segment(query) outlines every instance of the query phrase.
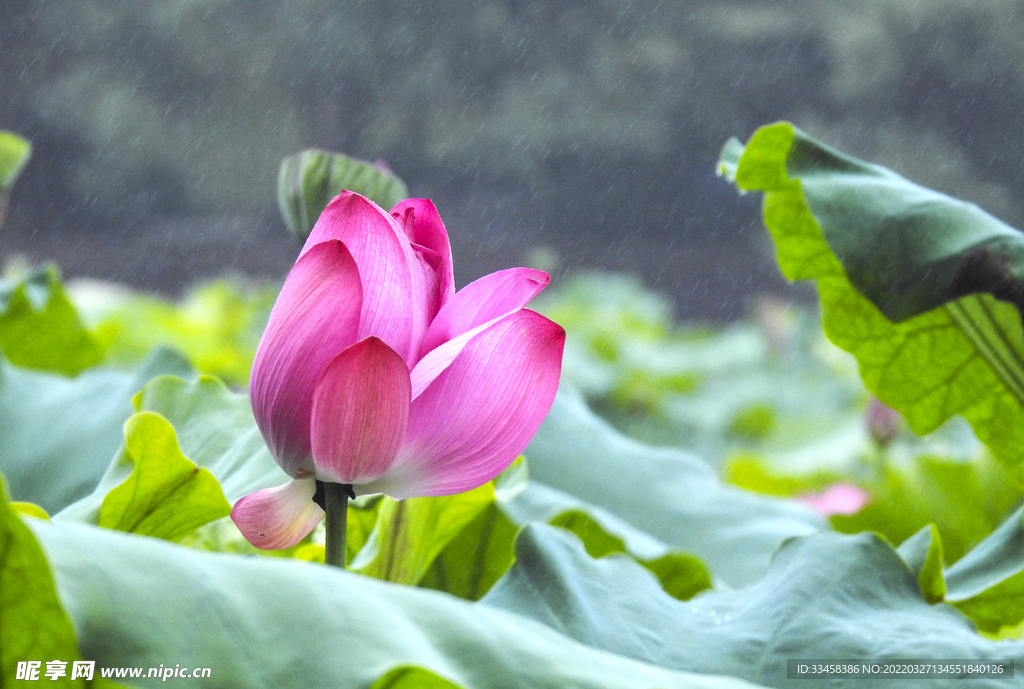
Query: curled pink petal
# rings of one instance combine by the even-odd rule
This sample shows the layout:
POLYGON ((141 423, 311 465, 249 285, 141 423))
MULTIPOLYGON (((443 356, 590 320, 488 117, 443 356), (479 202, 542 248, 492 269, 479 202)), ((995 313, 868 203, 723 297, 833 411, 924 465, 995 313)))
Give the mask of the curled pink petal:
POLYGON ((339 241, 327 241, 313 247, 298 259, 288 276, 270 315, 268 324, 257 350, 250 380, 250 394, 254 415, 263 436, 276 460, 288 474, 294 477, 300 469, 311 473, 314 469, 310 456, 310 415, 314 390, 323 371, 340 350, 356 341, 362 306, 362 291, 357 267, 347 248, 339 241))
POLYGON ((848 483, 837 483, 817 493, 801 495, 796 499, 813 508, 820 516, 827 517, 835 515, 853 515, 860 511, 870 499, 870 494, 855 485, 848 483))
POLYGON ((412 399, 415 400, 443 371, 447 369, 456 358, 477 335, 494 325, 501 319, 496 318, 441 344, 426 354, 417 364, 411 373, 412 399))
POLYGON ((262 549, 283 549, 295 545, 313 530, 324 516, 324 512, 313 500, 316 485, 313 477, 294 479, 281 486, 256 491, 239 499, 233 507, 230 516, 244 537, 253 545, 262 549))
POLYGON ((368 482, 383 474, 393 461, 406 431, 410 405, 410 374, 402 358, 378 338, 369 337, 345 349, 327 367, 314 393, 312 417, 312 451, 318 479, 347 484, 368 482))
POLYGON ((366 492, 384 492, 398 499, 415 496, 451 494, 469 490, 494 478, 521 453, 550 409, 558 384, 565 333, 561 327, 533 311, 521 310, 499 319, 476 335, 411 405, 408 434, 392 466, 379 480, 363 487, 366 492))
POLYGON ((421 357, 444 342, 494 319, 523 307, 550 283, 550 276, 543 271, 525 268, 514 268, 489 274, 471 283, 456 293, 452 299, 444 305, 428 329, 420 349, 421 357))
POLYGON ((379 337, 411 365, 418 353, 422 338, 428 324, 428 312, 437 297, 430 292, 426 274, 404 231, 391 216, 365 197, 346 191, 339 195, 326 207, 309 236, 300 257, 320 243, 333 239, 342 241, 350 252, 358 267, 363 293, 360 329, 357 340, 373 335, 379 337))
POLYGON ((428 199, 409 199, 399 203, 392 209, 391 214, 402 228, 423 261, 436 276, 436 301, 428 311, 428 318, 433 319, 441 307, 450 300, 455 291, 452 255, 447 231, 433 203, 428 199))

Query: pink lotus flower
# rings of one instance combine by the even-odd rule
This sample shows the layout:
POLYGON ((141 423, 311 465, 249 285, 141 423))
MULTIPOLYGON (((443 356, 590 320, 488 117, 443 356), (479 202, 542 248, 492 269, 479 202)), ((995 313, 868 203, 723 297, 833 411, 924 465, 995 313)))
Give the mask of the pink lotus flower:
POLYGON ((314 502, 315 480, 349 485, 355 494, 384 493, 396 498, 462 493, 492 480, 521 453, 548 412, 558 386, 565 333, 560 326, 524 306, 550 282, 547 273, 519 267, 490 274, 455 292, 450 245, 443 223, 430 200, 414 199, 401 202, 389 214, 364 197, 345 191, 324 210, 286 280, 257 351, 250 383, 251 402, 258 426, 277 463, 294 479, 282 486, 260 490, 239 499, 231 516, 247 540, 261 549, 280 549, 297 543, 320 522, 325 512, 314 502))

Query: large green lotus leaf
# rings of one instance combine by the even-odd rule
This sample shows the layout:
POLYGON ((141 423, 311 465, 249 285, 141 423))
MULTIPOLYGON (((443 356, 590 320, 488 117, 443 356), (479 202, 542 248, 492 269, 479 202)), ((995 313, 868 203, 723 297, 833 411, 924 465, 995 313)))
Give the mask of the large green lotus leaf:
MULTIPOLYGON (((80 524, 39 522, 32 525, 54 572, 58 593, 75 626, 81 653, 101 666, 155 667, 170 660, 183 666, 212 668, 212 676, 202 687, 320 687, 365 689, 398 666, 415 665, 459 685, 479 689, 515 687, 601 689, 736 688, 750 686, 738 679, 694 675, 654 666, 581 644, 523 617, 418 588, 399 586, 312 563, 205 553, 150 539, 80 524)), ((166 686, 157 679, 140 679, 138 686, 166 686)))
POLYGON ((18 281, 0 280, 0 350, 10 362, 20 367, 74 376, 99 363, 103 357, 102 349, 90 333, 86 330, 60 282, 56 267, 45 265, 34 269, 18 281))
POLYGON ((135 413, 125 424, 125 446, 119 461, 131 463, 131 476, 105 496, 101 505, 98 526, 175 541, 181 539, 212 520, 227 516, 231 509, 224 496, 217 481, 207 469, 198 466, 181 453, 173 426, 164 417, 152 411, 135 413))
MULTIPOLYGON (((978 659, 1012 658, 1024 662, 1024 642, 995 642, 978 635, 970 621, 947 604, 929 605, 921 595, 918 580, 891 546, 873 534, 843 535, 827 532, 791 539, 782 545, 764 579, 743 590, 705 592, 684 603, 663 593, 653 575, 628 558, 614 555, 596 560, 589 557, 577 539, 551 527, 537 524, 526 527, 517 541, 516 563, 508 574, 480 603, 516 612, 599 649, 685 671, 726 674, 769 686, 788 687, 787 659, 863 658, 978 659)), ((808 687, 864 687, 863 678, 805 681, 808 687)), ((920 679, 885 681, 885 687, 919 687, 920 679)), ((931 679, 928 687, 959 687, 961 681, 931 679)), ((1015 687, 1014 680, 987 680, 986 687, 1015 687)))
POLYGON ((882 401, 902 412, 916 433, 927 434, 953 415, 962 414, 997 457, 1016 467, 1024 460, 1024 340, 1019 309, 1024 303, 1024 235, 973 206, 916 185, 883 168, 848 157, 806 136, 786 122, 760 128, 744 148, 733 141, 724 150, 719 170, 734 179, 739 189, 765 191, 764 218, 777 246, 779 266, 789 279, 817 279, 824 330, 831 340, 857 357, 863 381, 882 401))
MULTIPOLYGON (((247 396, 230 391, 220 380, 203 375, 192 381, 172 376, 161 376, 154 379, 133 398, 136 412, 150 411, 158 413, 173 425, 182 454, 199 467, 207 469, 219 482, 224 495, 230 503, 255 490, 285 483, 289 478, 273 460, 254 421, 247 396)), ((58 514, 55 518, 98 523, 101 503, 108 493, 128 479, 134 466, 117 455, 93 492, 58 514)))
MULTIPOLYGON (((18 661, 43 661, 40 676, 45 669, 45 661, 57 659, 68 661, 80 660, 71 623, 55 593, 52 575, 44 555, 31 531, 9 506, 5 482, 0 474, 0 650, 0 685, 8 685, 14 681, 18 661)), ((85 686, 84 680, 70 681, 70 672, 65 686, 85 686)))
POLYGON ((278 202, 279 208, 293 236, 302 241, 306 239, 319 216, 330 201, 344 189, 362 194, 388 211, 408 194, 404 182, 384 166, 317 149, 309 149, 283 159, 280 167, 278 181, 278 202))
POLYGON ((590 411, 578 393, 562 387, 550 413, 524 454, 530 459, 531 478, 558 490, 562 498, 552 493, 526 491, 521 498, 524 516, 545 521, 574 506, 566 494, 605 510, 671 548, 692 553, 706 562, 715 576, 734 586, 758 580, 766 569, 772 554, 785 539, 826 528, 826 523, 807 508, 790 501, 758 495, 723 484, 704 461, 683 451, 649 446, 623 436, 590 411))
POLYGON ((101 368, 90 369, 73 379, 51 374, 20 369, 0 359, 0 458, 0 468, 8 477, 14 499, 38 504, 52 515, 94 489, 123 440, 122 426, 132 413, 131 397, 153 377, 169 373, 189 375, 190 365, 170 350, 157 350, 133 374, 101 368))

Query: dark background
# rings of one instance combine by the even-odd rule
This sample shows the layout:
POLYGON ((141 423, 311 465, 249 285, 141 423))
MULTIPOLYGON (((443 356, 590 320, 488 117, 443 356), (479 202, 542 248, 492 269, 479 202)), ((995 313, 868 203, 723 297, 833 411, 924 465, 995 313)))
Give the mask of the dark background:
POLYGON ((0 4, 0 126, 32 139, 35 154, 13 193, 6 223, 0 231, 0 259, 57 260, 66 275, 111 279, 174 295, 195 280, 232 271, 272 278, 283 276, 297 255, 275 208, 276 167, 283 156, 314 145, 371 160, 383 158, 417 196, 433 197, 453 237, 458 284, 498 268, 524 263, 553 270, 557 278, 579 269, 599 268, 642 275, 647 284, 675 297, 679 316, 725 320, 744 315, 752 293, 797 294, 777 275, 754 196, 742 197, 713 174, 719 150, 728 136, 748 137, 758 125, 785 118, 849 153, 889 166, 917 181, 973 201, 1017 227, 1023 222, 1021 150, 1024 102, 1024 2, 1005 0, 608 1, 338 2, 244 0, 3 0, 0 4))

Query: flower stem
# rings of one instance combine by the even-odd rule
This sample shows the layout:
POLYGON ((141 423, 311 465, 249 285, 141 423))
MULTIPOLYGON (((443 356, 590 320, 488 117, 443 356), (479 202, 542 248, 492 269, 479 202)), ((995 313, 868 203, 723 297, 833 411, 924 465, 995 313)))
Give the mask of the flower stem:
POLYGON ((326 532, 326 544, 325 563, 342 569, 346 568, 346 544, 347 510, 350 490, 350 486, 337 483, 325 482, 323 485, 325 494, 326 532))

